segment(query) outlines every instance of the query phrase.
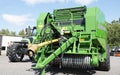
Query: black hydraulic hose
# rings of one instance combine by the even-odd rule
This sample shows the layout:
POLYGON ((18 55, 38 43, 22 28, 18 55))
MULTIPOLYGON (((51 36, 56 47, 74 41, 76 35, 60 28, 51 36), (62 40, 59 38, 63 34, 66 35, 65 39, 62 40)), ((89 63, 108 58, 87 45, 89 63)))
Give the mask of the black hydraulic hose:
POLYGON ((45 24, 44 27, 42 29, 40 34, 40 36, 42 36, 42 39, 40 40, 40 42, 43 42, 45 38, 46 34, 45 32, 48 25, 48 24, 45 24), (42 36, 42 32, 43 32, 43 36, 42 36), (43 31, 44 31, 44 32, 43 31))

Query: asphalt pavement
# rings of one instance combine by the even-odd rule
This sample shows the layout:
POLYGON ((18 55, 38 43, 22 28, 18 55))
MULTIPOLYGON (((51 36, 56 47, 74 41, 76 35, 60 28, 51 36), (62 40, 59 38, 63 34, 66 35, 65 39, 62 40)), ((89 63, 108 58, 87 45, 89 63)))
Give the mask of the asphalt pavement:
MULTIPOLYGON (((120 57, 111 56, 110 58, 111 64, 111 68, 109 72, 102 71, 88 70, 72 69, 61 69, 57 68, 49 67, 47 69, 46 75, 120 75, 120 57)), ((10 62, 9 61, 8 57, 4 54, 3 53, 0 57, 0 75, 35 75, 35 71, 31 69, 31 65, 32 67, 33 63, 32 64, 27 56, 26 55, 22 62, 18 62, 14 63, 10 62)))

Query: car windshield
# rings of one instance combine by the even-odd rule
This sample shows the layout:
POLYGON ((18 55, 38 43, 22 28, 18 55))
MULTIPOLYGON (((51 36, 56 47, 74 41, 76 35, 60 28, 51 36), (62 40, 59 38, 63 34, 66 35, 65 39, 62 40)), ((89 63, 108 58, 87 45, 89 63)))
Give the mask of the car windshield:
POLYGON ((112 49, 115 49, 116 47, 117 46, 113 46, 112 49))
POLYGON ((118 46, 113 46, 111 50, 111 51, 115 51, 117 47, 118 46))

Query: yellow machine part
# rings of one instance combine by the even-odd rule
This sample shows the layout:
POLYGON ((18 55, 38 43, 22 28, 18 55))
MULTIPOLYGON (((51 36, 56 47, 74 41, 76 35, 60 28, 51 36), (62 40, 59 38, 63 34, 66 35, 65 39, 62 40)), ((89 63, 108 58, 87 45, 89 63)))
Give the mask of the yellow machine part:
POLYGON ((28 50, 32 50, 34 53, 39 49, 37 48, 42 48, 40 47, 51 44, 59 41, 59 39, 54 39, 52 40, 43 42, 39 44, 28 44, 28 50))

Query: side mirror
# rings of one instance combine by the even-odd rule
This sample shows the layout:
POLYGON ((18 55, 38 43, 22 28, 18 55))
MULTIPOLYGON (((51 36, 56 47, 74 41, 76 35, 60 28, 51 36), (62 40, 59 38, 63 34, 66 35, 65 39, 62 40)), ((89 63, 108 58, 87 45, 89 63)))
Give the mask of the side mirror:
POLYGON ((25 28, 26 35, 30 36, 31 34, 31 27, 29 25, 28 28, 25 28))
POLYGON ((28 31, 27 33, 28 29, 29 28, 25 28, 25 33, 27 36, 28 31))
POLYGON ((25 28, 25 32, 27 32, 27 28, 25 28))
POLYGON ((34 25, 33 30, 37 28, 35 27, 34 25))

